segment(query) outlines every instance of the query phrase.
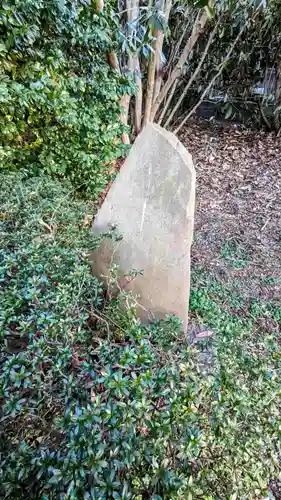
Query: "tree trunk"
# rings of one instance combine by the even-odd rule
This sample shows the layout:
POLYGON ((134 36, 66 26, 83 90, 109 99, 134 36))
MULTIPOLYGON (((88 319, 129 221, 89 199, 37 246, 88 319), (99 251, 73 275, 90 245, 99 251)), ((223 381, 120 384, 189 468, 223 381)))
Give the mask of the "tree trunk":
MULTIPOLYGON (((150 53, 149 60, 147 76, 147 84, 144 115, 143 126, 144 126, 151 121, 153 121, 151 118, 151 114, 153 99, 155 82, 155 78, 157 54, 159 54, 159 47, 161 43, 163 33, 163 32, 158 29, 154 29, 152 34, 154 39, 152 46, 152 52, 150 53)), ((160 10, 163 10, 165 5, 165 0, 161 0, 160 10)))
POLYGON ((108 53, 107 54, 107 59, 110 66, 119 72, 120 72, 119 62, 117 56, 115 52, 110 52, 108 53))
MULTIPOLYGON (((143 97, 142 92, 142 84, 140 66, 139 59, 138 55, 129 55, 129 69, 131 73, 133 73, 137 89, 137 92, 135 96, 135 102, 134 117, 133 121, 135 129, 136 135, 141 131, 142 109, 142 101, 143 97)), ((128 22, 131 22, 139 17, 139 0, 127 0, 127 10, 128 22)), ((128 105, 129 108, 129 102, 128 105)))
MULTIPOLYGON (((158 95, 160 91, 162 85, 163 75, 163 70, 162 53, 164 38, 164 32, 159 35, 158 49, 156 55, 156 76, 153 97, 153 102, 154 102, 158 95)), ((164 6, 165 21, 168 26, 168 24, 169 18, 172 5, 172 0, 166 0, 165 7, 164 6)))
MULTIPOLYGON (((120 114, 120 120, 123 125, 128 125, 128 118, 129 108, 130 96, 126 94, 127 95, 122 96, 120 103, 122 110, 120 114)), ((122 143, 125 144, 130 144, 130 140, 129 136, 127 132, 123 132, 122 137, 122 143)))
POLYGON ((199 37, 204 30, 205 27, 208 20, 208 16, 204 9, 204 11, 199 18, 198 15, 196 21, 191 34, 184 48, 182 53, 176 66, 173 70, 170 76, 157 97, 153 105, 151 113, 151 120, 153 121, 158 110, 164 99, 173 85, 176 80, 181 76, 184 64, 187 60, 190 53, 193 49, 197 42, 199 37))
POLYGON ((135 108, 134 121, 135 131, 137 135, 139 134, 141 130, 142 114, 142 103, 143 99, 142 84, 140 66, 138 57, 135 57, 135 80, 137 88, 137 92, 135 98, 135 108))
MULTIPOLYGON (((144 126, 151 121, 151 112, 153 97, 155 77, 156 59, 155 55, 156 49, 156 41, 155 41, 152 46, 154 53, 150 53, 147 77, 146 95, 145 104, 144 117, 143 122, 143 126, 144 126)), ((156 32, 152 32, 154 36, 157 36, 156 32)))
MULTIPOLYGON (((141 80, 139 60, 138 56, 130 55, 128 57, 128 68, 130 75, 133 75, 137 88, 137 93, 135 97, 135 104, 134 117, 133 121, 135 126, 136 133, 138 134, 141 129, 142 105, 142 84, 141 80)), ((127 12, 127 18, 128 22, 132 22, 134 20, 138 18, 139 12, 139 0, 127 0, 126 4, 127 12)), ((121 105, 123 110, 120 116, 121 122, 126 125, 128 124, 129 108, 132 95, 124 95, 121 100, 121 105)), ((125 144, 130 143, 129 139, 128 134, 123 134, 122 139, 125 144)))
MULTIPOLYGON (((120 120, 122 124, 127 125, 128 119, 128 113, 129 105, 128 96, 126 95, 121 97, 120 103, 122 110, 120 114, 120 120)), ((115 52, 111 52, 107 53, 107 58, 109 63, 111 67, 120 73, 120 69, 119 62, 117 56, 115 52)), ((125 132, 123 132, 122 137, 122 143, 125 144, 130 144, 130 140, 128 134, 125 132)))

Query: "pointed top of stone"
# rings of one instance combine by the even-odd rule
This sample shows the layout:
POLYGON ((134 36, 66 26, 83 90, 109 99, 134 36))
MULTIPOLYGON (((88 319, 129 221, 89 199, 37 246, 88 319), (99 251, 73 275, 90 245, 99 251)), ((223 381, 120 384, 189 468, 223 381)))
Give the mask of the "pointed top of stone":
POLYGON ((163 141, 167 141, 171 146, 173 148, 176 150, 183 160, 193 172, 195 176, 195 171, 191 155, 185 147, 180 141, 175 134, 165 129, 159 125, 155 123, 150 123, 146 125, 146 126, 138 136, 135 142, 135 144, 140 140, 144 139, 147 136, 151 140, 154 134, 160 135, 163 139, 163 141))

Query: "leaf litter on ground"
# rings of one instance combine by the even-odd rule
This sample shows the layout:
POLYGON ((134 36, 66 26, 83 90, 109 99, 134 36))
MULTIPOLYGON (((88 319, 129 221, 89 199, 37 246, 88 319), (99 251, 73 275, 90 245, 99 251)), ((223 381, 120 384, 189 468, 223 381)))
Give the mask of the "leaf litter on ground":
MULTIPOLYGON (((191 153, 194 159, 197 177, 195 223, 195 236, 192 251, 192 266, 193 274, 198 280, 198 269, 202 269, 209 278, 232 292, 232 298, 238 291, 243 298, 240 302, 240 314, 251 316, 252 301, 269 302, 276 309, 281 310, 280 300, 281 292, 281 138, 272 133, 250 129, 241 125, 215 122, 215 125, 203 120, 194 120, 180 133, 179 138, 191 153)), ((262 328, 269 328, 278 331, 280 327, 279 314, 276 321, 265 317, 256 318, 262 328)), ((226 296, 226 306, 230 307, 226 296)))

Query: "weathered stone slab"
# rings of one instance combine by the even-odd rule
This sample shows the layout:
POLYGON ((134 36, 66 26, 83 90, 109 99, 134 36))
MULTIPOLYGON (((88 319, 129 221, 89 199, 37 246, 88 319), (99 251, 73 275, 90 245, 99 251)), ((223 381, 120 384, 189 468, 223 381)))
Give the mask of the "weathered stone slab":
POLYGON ((195 172, 191 156, 177 138, 171 133, 154 124, 149 124, 138 137, 94 221, 93 230, 98 234, 108 231, 114 225, 123 238, 119 243, 109 238, 103 241, 101 246, 93 255, 93 270, 94 274, 107 280, 109 269, 113 263, 118 265, 120 270, 120 287, 132 291, 140 305, 136 311, 143 322, 152 317, 162 318, 167 314, 176 314, 183 322, 183 328, 187 326, 190 280, 190 249, 193 237, 194 204, 195 200, 195 172), (132 269, 143 270, 143 274, 128 282, 124 275, 129 273, 132 269))

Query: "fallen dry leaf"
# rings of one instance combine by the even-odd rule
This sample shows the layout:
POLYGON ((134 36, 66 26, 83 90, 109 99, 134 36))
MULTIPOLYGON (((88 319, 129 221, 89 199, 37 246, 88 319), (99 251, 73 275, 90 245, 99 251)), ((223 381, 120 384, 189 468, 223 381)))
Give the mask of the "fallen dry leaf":
POLYGON ((92 223, 93 219, 93 215, 91 214, 86 214, 84 218, 83 224, 83 228, 90 227, 92 223))
POLYGON ((196 343, 198 341, 208 338, 213 337, 214 334, 213 331, 209 330, 205 330, 197 334, 194 341, 196 343))

